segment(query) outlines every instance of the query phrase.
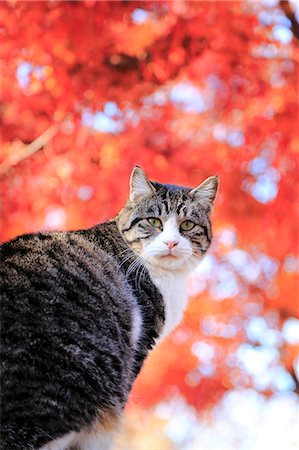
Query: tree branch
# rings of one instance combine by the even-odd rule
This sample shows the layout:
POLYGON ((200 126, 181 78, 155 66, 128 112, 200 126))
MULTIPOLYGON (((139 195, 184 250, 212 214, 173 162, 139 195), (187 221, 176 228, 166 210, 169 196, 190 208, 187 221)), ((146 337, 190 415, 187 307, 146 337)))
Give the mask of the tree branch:
POLYGON ((291 23, 291 29, 293 33, 297 40, 299 40, 299 24, 297 20, 294 12, 288 0, 280 0, 279 5, 282 10, 291 23))
POLYGON ((7 161, 5 161, 0 169, 0 173, 5 173, 10 167, 14 166, 25 159, 26 159, 35 153, 43 148, 57 133, 60 128, 55 124, 50 127, 42 134, 32 142, 26 146, 19 152, 11 155, 7 161))

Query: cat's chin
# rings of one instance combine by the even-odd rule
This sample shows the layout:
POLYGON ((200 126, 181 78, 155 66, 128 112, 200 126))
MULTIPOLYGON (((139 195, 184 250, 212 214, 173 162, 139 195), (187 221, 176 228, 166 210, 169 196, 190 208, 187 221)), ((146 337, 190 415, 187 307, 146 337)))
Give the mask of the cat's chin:
POLYGON ((186 266, 186 259, 181 257, 179 257, 172 255, 163 255, 159 256, 146 258, 147 262, 151 265, 157 268, 159 268, 165 270, 173 271, 174 270, 181 270, 186 271, 187 267, 186 266))

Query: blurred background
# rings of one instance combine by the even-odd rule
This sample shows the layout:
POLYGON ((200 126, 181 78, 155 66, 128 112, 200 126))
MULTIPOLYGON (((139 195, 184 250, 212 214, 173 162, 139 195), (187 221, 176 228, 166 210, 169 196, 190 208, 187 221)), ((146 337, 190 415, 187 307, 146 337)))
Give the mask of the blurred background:
POLYGON ((191 298, 184 322, 149 357, 131 395, 117 449, 121 450, 298 449, 299 445, 296 425, 298 418, 298 202, 299 147, 298 128, 298 3, 291 1, 99 1, 58 1, 26 2, 12 0, 0 2, 1 113, 1 228, 0 237, 3 242, 23 233, 49 229, 73 229, 90 227, 115 215, 127 200, 129 174, 136 163, 144 168, 152 180, 195 187, 207 176, 219 174, 221 186, 213 215, 214 241, 209 253, 190 279, 189 292, 191 298))

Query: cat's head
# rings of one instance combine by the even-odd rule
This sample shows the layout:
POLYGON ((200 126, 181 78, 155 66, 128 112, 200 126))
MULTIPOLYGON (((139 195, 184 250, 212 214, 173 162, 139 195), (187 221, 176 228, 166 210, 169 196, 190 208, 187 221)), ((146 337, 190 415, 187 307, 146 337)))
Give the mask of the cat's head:
POLYGON ((175 270, 194 268, 206 252, 211 242, 211 223, 209 219, 218 190, 218 176, 209 177, 194 189, 179 186, 162 184, 149 180, 141 168, 135 167, 132 172, 130 182, 130 197, 125 207, 118 216, 118 227, 124 238, 135 253, 148 263, 166 270, 175 270))

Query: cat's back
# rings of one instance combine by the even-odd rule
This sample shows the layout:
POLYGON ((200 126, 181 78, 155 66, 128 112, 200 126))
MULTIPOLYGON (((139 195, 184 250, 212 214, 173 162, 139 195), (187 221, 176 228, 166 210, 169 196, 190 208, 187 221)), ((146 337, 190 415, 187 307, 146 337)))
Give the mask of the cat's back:
POLYGON ((113 263, 113 255, 109 255, 98 246, 96 247, 93 240, 76 231, 64 232, 54 231, 54 232, 30 234, 21 235, 10 241, 5 243, 0 246, 0 267, 3 283, 9 282, 15 284, 21 283, 26 275, 33 282, 37 275, 43 274, 53 278, 57 277, 58 282, 61 277, 58 276, 58 272, 62 275, 61 269, 69 267, 69 274, 75 274, 76 270, 79 276, 80 266, 88 271, 88 263, 91 259, 96 263, 101 260, 104 263, 97 266, 97 270, 101 270, 102 266, 113 263))
MULTIPOLYGON (((89 290, 95 290, 100 285, 101 289, 110 280, 113 285, 123 284, 124 279, 119 269, 117 261, 113 252, 108 252, 99 245, 99 240, 81 232, 53 232, 22 235, 0 246, 0 259, 1 291, 5 298, 11 293, 17 301, 25 298, 27 294, 36 295, 40 293, 46 294, 51 287, 51 292, 56 294, 57 298, 63 299, 62 287, 65 291, 70 287, 75 294, 76 286, 86 290, 87 295, 89 290)), ((105 235, 101 235, 100 240, 105 241, 105 235)), ((43 297, 39 297, 41 302, 43 297)))
POLYGON ((4 335, 8 332, 10 319, 14 328, 20 326, 20 336, 22 332, 22 323, 26 321, 25 334, 30 327, 34 333, 41 329, 46 334, 55 331, 57 327, 68 330, 70 333, 84 330, 89 319, 89 328, 92 332, 93 323, 101 322, 102 328, 108 328, 117 310, 119 324, 124 325, 128 319, 127 327, 129 330, 132 304, 135 300, 129 285, 110 246, 108 251, 100 246, 101 241, 109 240, 109 235, 101 234, 97 229, 97 237, 80 232, 56 232, 22 235, 0 247, 0 280, 1 313, 6 326, 3 330, 4 335))
POLYGON ((136 301, 112 251, 105 250, 99 243, 110 237, 99 231, 96 240, 90 233, 70 232, 55 232, 24 235, 2 245, 0 251, 1 340, 2 404, 2 438, 14 439, 12 430, 19 429, 22 423, 27 423, 22 440, 37 446, 44 444, 43 425, 47 422, 53 437, 66 433, 70 430, 79 430, 94 419, 99 409, 118 408, 126 397, 131 378, 130 374, 133 355, 132 336, 132 314, 136 301), (34 420, 34 426, 29 424, 34 420))

